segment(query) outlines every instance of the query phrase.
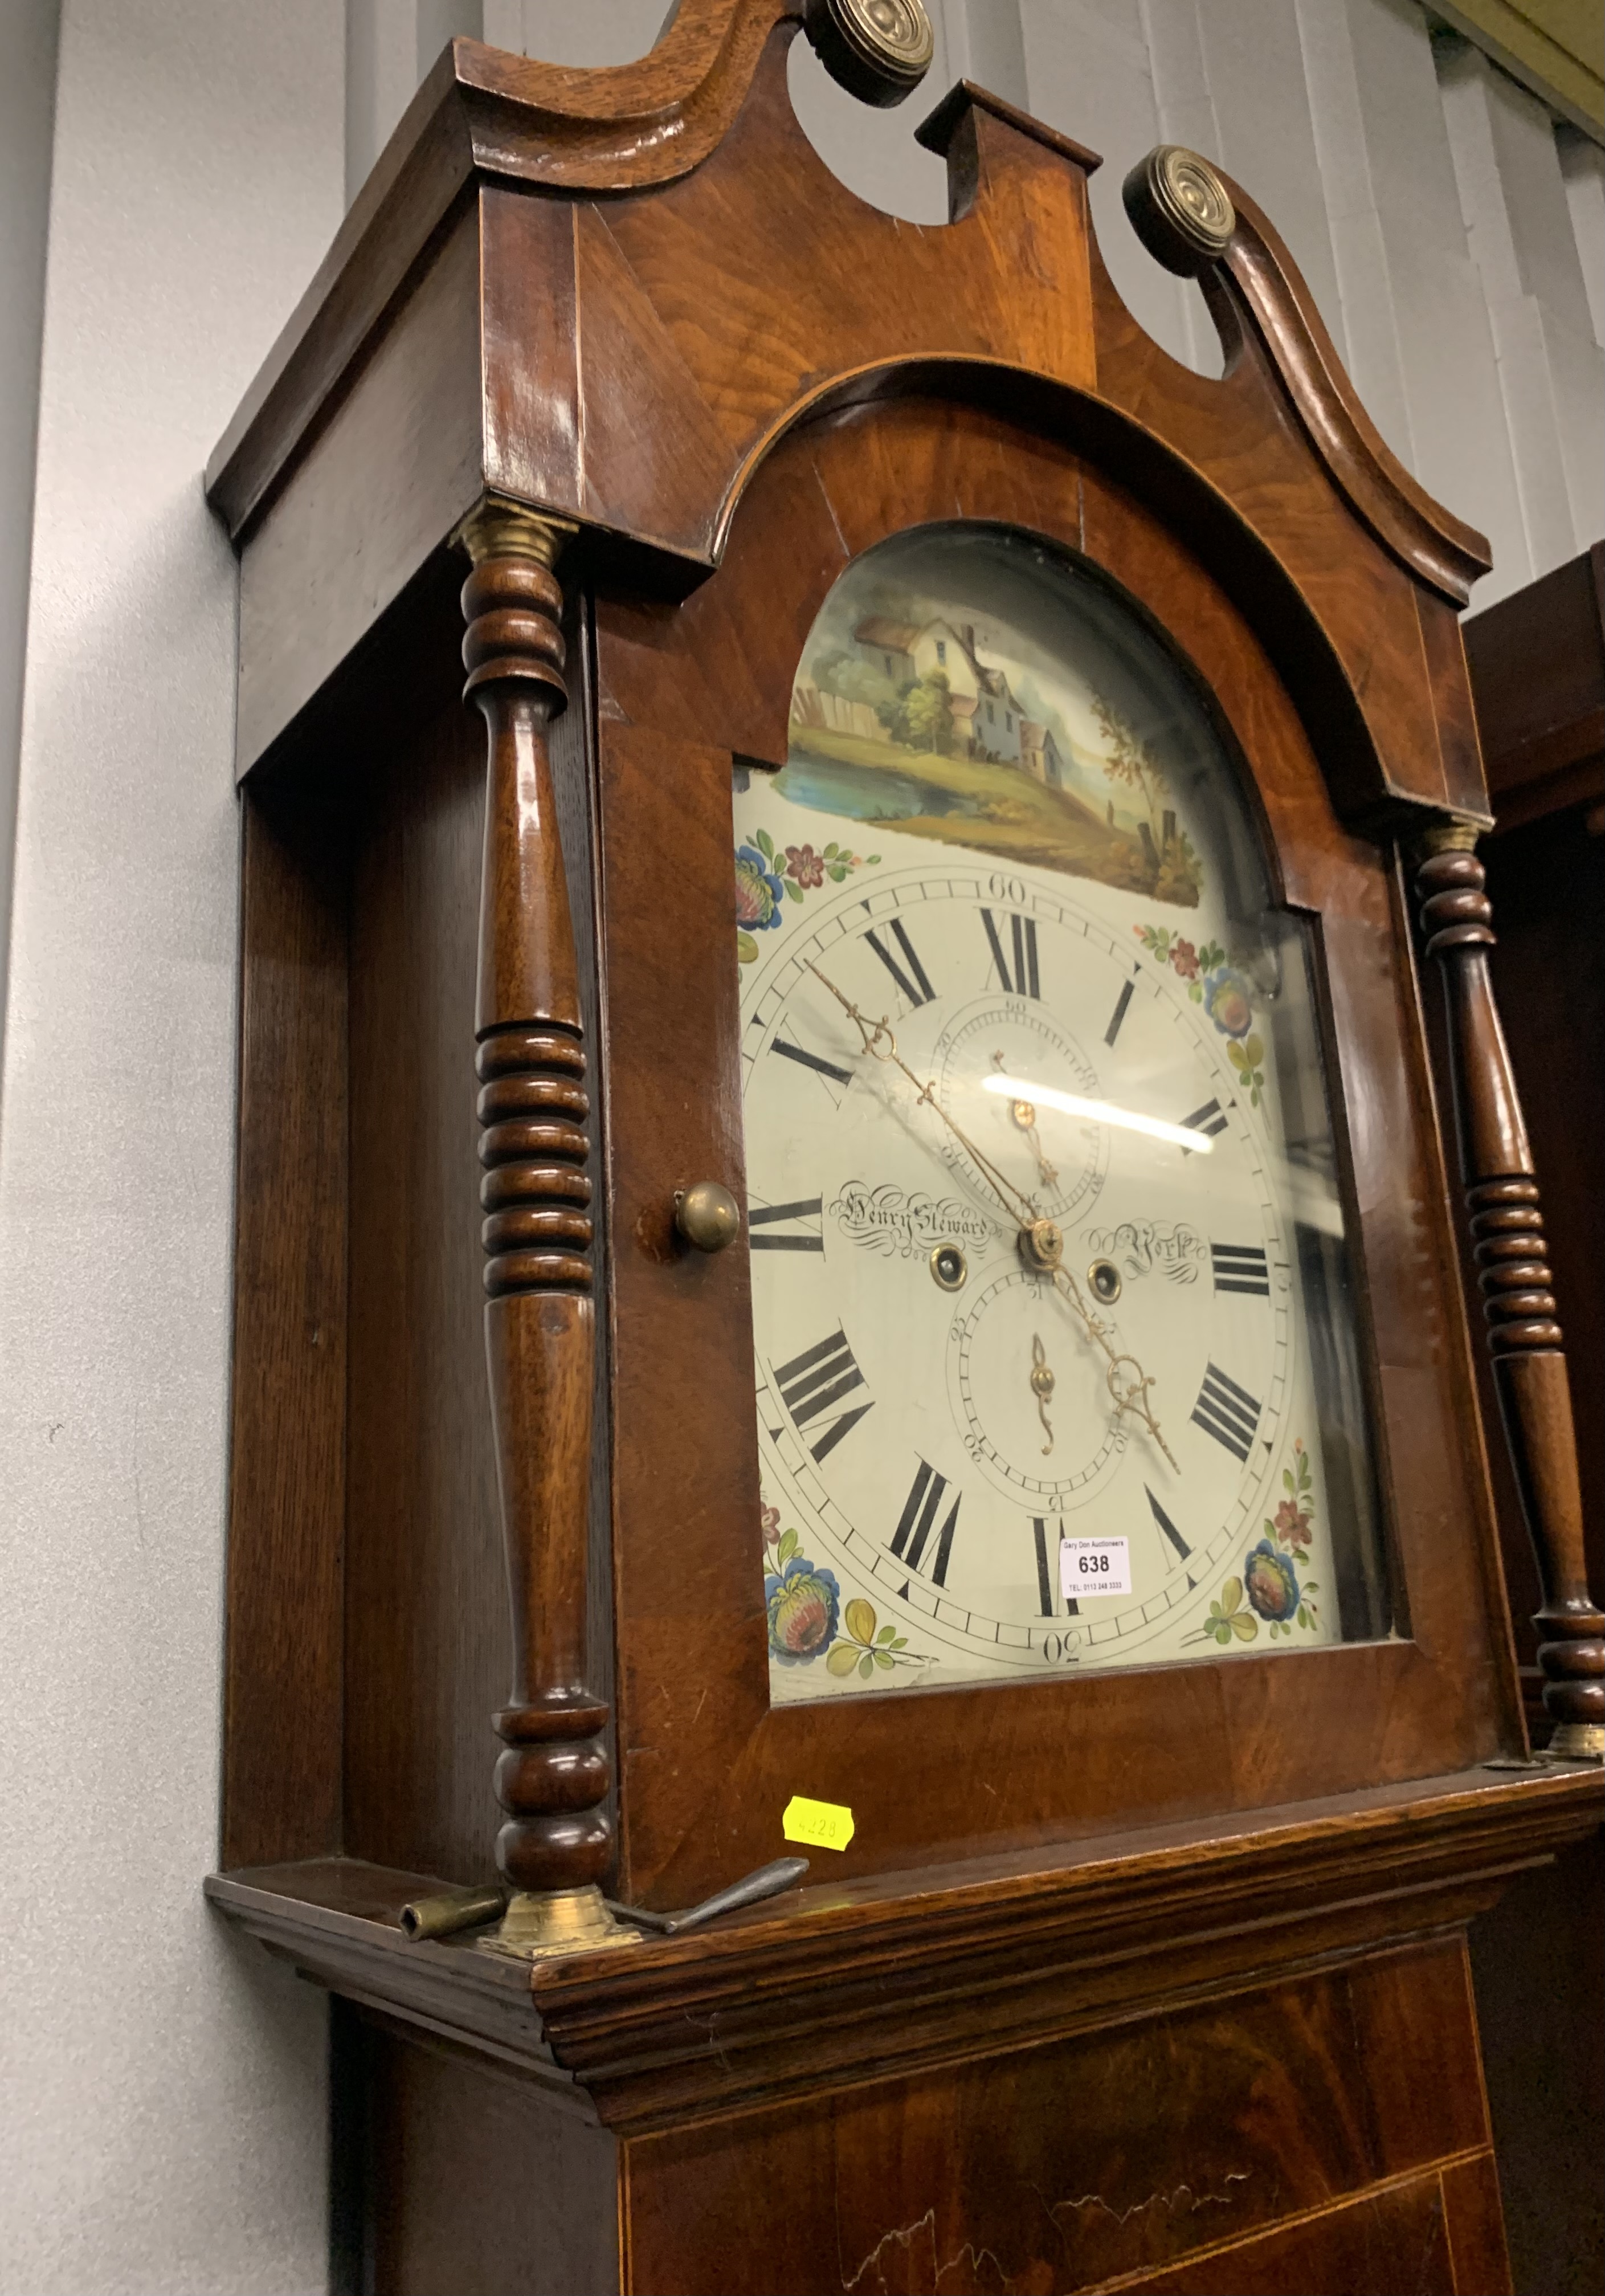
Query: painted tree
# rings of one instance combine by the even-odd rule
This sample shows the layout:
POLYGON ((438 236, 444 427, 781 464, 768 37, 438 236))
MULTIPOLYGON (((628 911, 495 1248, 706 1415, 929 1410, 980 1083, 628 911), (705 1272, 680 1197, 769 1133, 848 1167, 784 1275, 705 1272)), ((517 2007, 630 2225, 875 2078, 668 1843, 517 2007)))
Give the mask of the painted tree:
POLYGON ((1145 810, 1156 852, 1163 851, 1162 801, 1168 793, 1168 783, 1149 745, 1138 739, 1131 726, 1103 694, 1093 693, 1092 706, 1107 746, 1102 768, 1110 780, 1128 788, 1140 798, 1145 810))
POLYGON ((946 754, 950 745, 953 724, 950 705, 950 680, 944 670, 928 670, 906 697, 902 714, 907 727, 907 740, 912 747, 946 754))

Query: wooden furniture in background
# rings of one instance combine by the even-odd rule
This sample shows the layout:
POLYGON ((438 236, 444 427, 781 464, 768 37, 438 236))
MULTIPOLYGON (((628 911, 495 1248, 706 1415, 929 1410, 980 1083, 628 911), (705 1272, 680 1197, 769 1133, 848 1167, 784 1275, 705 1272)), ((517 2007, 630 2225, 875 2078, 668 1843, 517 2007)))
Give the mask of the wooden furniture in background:
MULTIPOLYGON (((654 55, 615 73, 561 71, 458 41, 423 87, 217 455, 209 486, 242 556, 239 762, 246 805, 240 1177, 224 1838, 213 1900, 339 1997, 340 2268, 373 2290, 1187 2288, 1494 2290, 1506 2270, 1464 1936, 1510 1882, 1598 1824, 1605 1773, 1488 1771, 1525 1746, 1413 952, 1404 857, 1429 833, 1487 824, 1457 614, 1486 548, 1415 487, 1370 425, 1273 226, 1200 160, 1157 153, 1129 196, 1151 249, 1202 278, 1229 354, 1219 381, 1184 372, 1141 333, 1106 279, 1086 213, 1093 155, 974 87, 957 88, 921 131, 949 162, 953 224, 913 233, 845 193, 803 138, 786 96, 784 0, 686 0, 654 55), (1389 1640, 976 1691, 772 1709, 760 1585, 748 1250, 689 1250, 675 1198, 704 1179, 744 1197, 731 878, 733 767, 781 765, 798 651, 841 570, 883 537, 940 518, 1020 525, 1100 570, 1181 652, 1239 756, 1278 898, 1314 919, 1399 1630, 1389 1640), (399 1908, 422 1889, 504 1877, 532 1896, 502 1941, 584 1917, 584 1890, 664 1909, 778 1854, 791 1792, 851 1803, 858 1833, 812 1885, 706 1931, 535 1962, 403 1935, 399 1908), (460 531, 471 546, 466 660, 487 734, 461 701, 460 531)), ((1567 1438, 1556 1413, 1535 1436, 1535 1480, 1564 1483, 1567 1438)), ((1502 1087, 1484 1029, 1461 1048, 1478 1089, 1502 1087)))
MULTIPOLYGON (((1605 1036, 1605 956, 1592 924, 1605 910, 1605 547, 1601 544, 1466 622, 1466 647, 1495 823, 1481 850, 1498 944, 1490 964, 1510 1032, 1511 1054, 1544 1187, 1546 1229, 1570 1277, 1561 1317, 1576 1394, 1583 1528, 1588 1574, 1596 1589, 1605 1581, 1605 1067, 1595 1049, 1605 1036)), ((1541 1599, 1509 1461, 1496 1452, 1492 1461, 1503 1546, 1531 1724, 1541 1741, 1546 1734, 1532 1619, 1541 1599)))
MULTIPOLYGON (((1511 1055, 1543 1185, 1546 1232, 1557 1262, 1567 1273, 1563 1320, 1576 1405, 1585 1554, 1593 1587, 1605 1585, 1605 954, 1593 924, 1605 909, 1605 550, 1601 545, 1466 621, 1464 634, 1495 823, 1481 847, 1497 942, 1489 962, 1509 1032, 1511 1055)), ((1514 2276, 1520 2296, 1585 2296, 1597 2284, 1605 2220, 1605 1840, 1599 1833, 1568 1850, 1554 1866, 1527 1875, 1471 1932, 1472 1956, 1514 2276)), ((1508 1457, 1494 1445, 1490 1460, 1529 1723, 1537 1744, 1548 1735, 1535 1646, 1539 1587, 1508 1457)), ((1497 1423, 1490 1381, 1484 1414, 1497 1423)))

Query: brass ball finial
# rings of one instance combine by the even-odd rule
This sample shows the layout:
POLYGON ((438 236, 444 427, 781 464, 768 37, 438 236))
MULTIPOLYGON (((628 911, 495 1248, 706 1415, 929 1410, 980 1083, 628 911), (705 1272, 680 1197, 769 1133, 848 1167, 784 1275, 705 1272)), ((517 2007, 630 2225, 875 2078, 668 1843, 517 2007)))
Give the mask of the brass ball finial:
POLYGON ((806 0, 804 20, 806 35, 831 76, 859 99, 881 109, 901 102, 925 76, 934 57, 934 37, 922 0, 806 0))
POLYGON ((1160 144, 1132 170, 1123 184, 1123 200, 1134 227, 1148 250, 1166 267, 1183 276, 1195 275, 1224 254, 1238 225, 1235 210, 1222 177, 1207 160, 1183 146, 1160 144))

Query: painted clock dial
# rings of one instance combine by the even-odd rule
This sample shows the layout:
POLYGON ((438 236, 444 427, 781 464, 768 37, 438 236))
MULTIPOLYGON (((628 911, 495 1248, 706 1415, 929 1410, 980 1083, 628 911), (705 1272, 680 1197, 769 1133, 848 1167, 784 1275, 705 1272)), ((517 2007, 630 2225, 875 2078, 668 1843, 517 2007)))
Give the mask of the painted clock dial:
POLYGON ((1001 529, 941 526, 897 537, 849 568, 823 608, 798 668, 786 769, 739 775, 735 809, 743 1094, 772 1694, 780 1701, 1060 1674, 1068 1669, 1303 1648, 1386 1629, 1353 1296, 1309 956, 1302 927, 1269 906, 1236 765, 1170 652, 1100 579, 1028 538, 1001 529))

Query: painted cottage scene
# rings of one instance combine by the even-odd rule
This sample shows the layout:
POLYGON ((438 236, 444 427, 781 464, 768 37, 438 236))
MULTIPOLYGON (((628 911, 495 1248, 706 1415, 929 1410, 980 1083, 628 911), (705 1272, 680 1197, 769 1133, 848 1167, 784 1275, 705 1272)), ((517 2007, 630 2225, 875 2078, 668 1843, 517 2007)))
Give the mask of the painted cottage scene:
POLYGON ((1151 742, 1141 738, 1110 693, 1076 685, 1073 669, 1010 629, 1006 619, 888 584, 862 561, 834 591, 817 621, 793 692, 788 764, 778 787, 796 803, 1107 883, 1183 906, 1196 905, 1200 874, 1196 855, 1179 824, 1167 775, 1151 742))

